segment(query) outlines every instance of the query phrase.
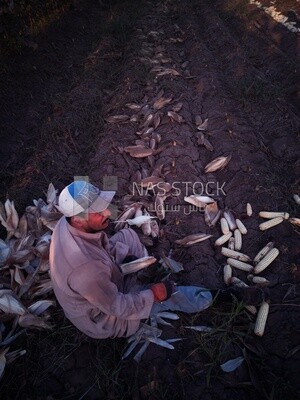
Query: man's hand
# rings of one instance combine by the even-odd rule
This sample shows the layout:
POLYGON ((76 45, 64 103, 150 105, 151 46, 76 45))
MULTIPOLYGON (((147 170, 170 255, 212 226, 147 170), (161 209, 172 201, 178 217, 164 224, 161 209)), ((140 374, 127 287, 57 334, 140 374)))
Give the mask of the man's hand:
POLYGON ((150 287, 154 295, 154 300, 155 302, 159 302, 167 300, 173 294, 175 290, 175 286, 174 282, 168 279, 167 279, 162 282, 154 284, 150 287))

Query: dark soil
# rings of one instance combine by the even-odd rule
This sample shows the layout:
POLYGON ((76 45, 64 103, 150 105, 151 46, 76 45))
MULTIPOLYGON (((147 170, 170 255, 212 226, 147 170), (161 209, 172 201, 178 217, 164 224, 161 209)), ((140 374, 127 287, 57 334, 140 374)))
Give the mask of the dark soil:
MULTIPOLYGON (((201 213, 194 211, 188 214, 183 197, 192 193, 192 185, 196 182, 199 189, 207 187, 222 209, 228 207, 245 222, 249 232, 244 238, 243 251, 252 257, 272 238, 281 255, 262 275, 271 281, 270 290, 271 306, 265 334, 261 339, 253 334, 254 318, 245 313, 235 319, 232 331, 217 340, 229 342, 222 355, 212 351, 213 343, 205 345, 200 336, 184 329, 184 325, 222 324, 222 316, 235 313, 229 307, 209 309, 189 320, 183 314, 174 329, 164 329, 163 337, 186 337, 171 350, 150 346, 139 365, 132 360, 119 361, 126 343, 123 339, 96 341, 83 336, 65 320, 59 307, 52 316, 57 328, 51 333, 30 331, 16 344, 27 349, 27 355, 7 368, 1 383, 1 399, 197 399, 206 400, 263 399, 284 400, 299 397, 299 274, 299 230, 286 221, 266 232, 259 232, 260 210, 284 210, 299 218, 299 206, 293 201, 292 194, 299 193, 300 153, 299 139, 300 119, 299 63, 300 59, 299 34, 292 33, 256 7, 243 0, 217 1, 129 1, 103 8, 96 1, 90 0, 69 11, 42 36, 37 39, 37 49, 25 48, 19 56, 5 60, 7 67, 0 79, 1 93, 0 117, 2 134, 1 157, 1 200, 14 199, 20 211, 35 198, 42 197, 50 181, 60 190, 77 175, 88 175, 92 182, 101 186, 106 175, 117 177, 118 188, 116 201, 121 209, 124 195, 131 194, 137 171, 152 170, 162 164, 171 166, 167 181, 180 187, 181 195, 165 200, 170 210, 161 224, 161 241, 148 250, 155 255, 173 248, 175 258, 184 262, 185 271, 175 277, 180 283, 202 285, 208 288, 224 288, 221 265, 226 261, 213 244, 220 233, 219 227, 208 228, 201 213), (118 151, 117 147, 135 144, 137 127, 135 123, 107 124, 104 119, 109 115, 134 113, 124 106, 129 102, 152 104, 162 87, 166 94, 183 103, 182 115, 185 121, 179 124, 166 118, 156 131, 161 134, 163 150, 155 156, 152 167, 146 159, 134 159, 118 151), (178 70, 181 75, 157 77, 141 59, 150 48, 150 60, 159 52, 171 60, 165 66, 178 70), (212 240, 183 249, 173 244, 176 239, 200 231, 213 234, 212 240), (198 144, 198 132, 194 125, 195 114, 208 119, 207 137, 214 147, 211 152, 198 144), (225 169, 211 174, 204 174, 204 166, 215 157, 231 153, 233 158, 225 169), (247 353, 247 360, 236 371, 226 374, 217 367, 220 363, 243 354, 247 353), (252 204, 254 214, 250 219, 244 215, 247 202, 252 204), (173 205, 180 206, 175 213, 173 205)), ((300 15, 300 3, 279 1, 276 7, 283 12, 300 15)), ((236 272, 237 276, 245 281, 245 272, 236 272)))

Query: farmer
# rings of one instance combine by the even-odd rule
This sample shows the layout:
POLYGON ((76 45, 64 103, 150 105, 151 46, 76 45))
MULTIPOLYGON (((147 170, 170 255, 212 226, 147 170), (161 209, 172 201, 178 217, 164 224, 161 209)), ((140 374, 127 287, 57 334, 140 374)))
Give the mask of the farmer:
MULTIPOLYGON (((116 192, 111 191, 102 191, 86 181, 75 181, 62 190, 59 197, 58 206, 63 216, 58 222, 53 233, 50 248, 50 271, 55 295, 67 318, 81 331, 93 338, 123 337, 133 335, 138 329, 141 321, 163 310, 173 310, 191 313, 197 312, 209 307, 217 291, 209 291, 201 287, 187 286, 175 286, 173 282, 169 280, 151 285, 147 287, 138 282, 136 274, 123 276, 118 265, 147 255, 147 251, 140 241, 137 234, 132 229, 126 228, 121 230, 109 239, 104 230, 108 226, 111 213, 108 208, 116 192)), ((218 298, 226 300, 227 293, 218 292, 218 298)))

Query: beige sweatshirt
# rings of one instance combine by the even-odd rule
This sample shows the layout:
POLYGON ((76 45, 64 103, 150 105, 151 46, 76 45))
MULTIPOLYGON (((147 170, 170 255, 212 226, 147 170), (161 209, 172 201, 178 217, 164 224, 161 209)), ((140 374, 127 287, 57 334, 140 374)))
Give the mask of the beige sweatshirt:
POLYGON ((87 233, 79 231, 73 227, 62 217, 57 224, 53 233, 50 248, 50 272, 55 294, 58 301, 63 309, 66 316, 77 328, 92 338, 102 338, 128 336, 136 332, 142 319, 148 318, 154 301, 153 293, 150 289, 144 290, 135 283, 135 279, 124 277, 118 266, 128 254, 133 254, 139 258, 145 255, 145 250, 136 233, 131 229, 123 229, 109 240, 105 232, 101 231, 97 233, 87 233))

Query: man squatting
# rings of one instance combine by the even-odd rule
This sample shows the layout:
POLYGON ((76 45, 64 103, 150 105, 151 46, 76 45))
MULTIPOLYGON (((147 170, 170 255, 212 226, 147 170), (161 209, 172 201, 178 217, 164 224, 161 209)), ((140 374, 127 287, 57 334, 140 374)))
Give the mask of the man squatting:
POLYGON ((66 317, 81 331, 92 338, 127 337, 135 333, 138 329, 141 321, 145 320, 161 311, 169 310, 190 313, 196 313, 210 306, 215 298, 219 301, 232 301, 232 293, 238 300, 242 300, 247 304, 256 304, 263 300, 264 294, 252 288, 235 288, 223 290, 209 290, 203 287, 191 286, 177 286, 169 279, 146 286, 139 281, 137 274, 123 275, 118 265, 147 255, 147 250, 140 241, 135 231, 129 228, 124 228, 109 238, 104 230, 108 225, 111 214, 108 207, 115 195, 115 191, 103 191, 85 181, 74 181, 63 189, 59 196, 58 207, 63 215, 56 225, 52 237, 50 248, 50 272, 55 296, 63 309, 66 317))

